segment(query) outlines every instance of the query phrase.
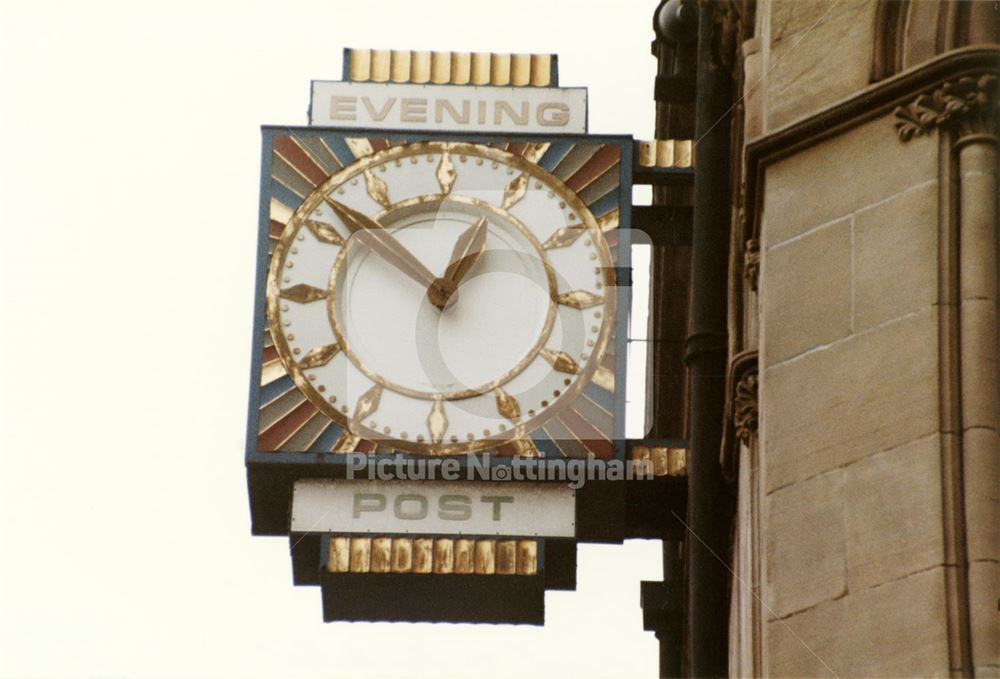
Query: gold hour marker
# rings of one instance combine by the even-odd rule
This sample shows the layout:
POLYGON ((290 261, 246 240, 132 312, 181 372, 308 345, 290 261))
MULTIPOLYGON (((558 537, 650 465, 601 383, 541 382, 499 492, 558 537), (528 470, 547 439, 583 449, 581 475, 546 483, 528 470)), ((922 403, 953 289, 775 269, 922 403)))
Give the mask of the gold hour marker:
POLYGON ((428 430, 430 434, 432 443, 437 444, 441 442, 447 429, 448 421, 444 411, 444 401, 440 398, 435 399, 427 420, 428 430))
POLYGON ((386 183, 380 178, 374 175, 370 169, 365 169, 364 175, 366 190, 370 197, 377 202, 384 208, 388 208, 391 204, 386 183))
POLYGON ((293 286, 280 291, 280 296, 285 299, 300 303, 307 303, 326 298, 328 294, 327 290, 318 288, 302 283, 293 286))
POLYGON ((339 233, 329 224, 315 220, 307 219, 303 222, 317 239, 325 243, 338 245, 342 246, 344 242, 339 233))
POLYGON ((556 371, 572 374, 576 374, 579 370, 578 364, 565 352, 551 350, 543 347, 539 352, 543 359, 550 363, 556 371))
POLYGON ((501 388, 495 389, 495 396, 497 409, 500 414, 507 419, 516 424, 520 419, 520 408, 516 399, 512 396, 508 394, 501 388))
POLYGON ((598 225, 602 232, 607 232, 619 227, 619 212, 618 207, 614 209, 597 220, 598 225))
POLYGON ((339 437, 333 446, 331 452, 338 453, 345 453, 354 451, 360 439, 360 437, 354 434, 349 431, 345 430, 339 437))
POLYGON ((528 181, 527 173, 523 173, 511 181, 505 189, 501 205, 501 209, 508 209, 524 197, 527 189, 528 181))
POLYGON ((383 387, 377 384, 361 395, 357 402, 351 424, 352 430, 357 430, 362 424, 363 420, 377 410, 380 400, 383 387))
POLYGON ((604 298, 584 290, 577 290, 561 294, 556 298, 559 304, 582 310, 602 303, 604 298))
POLYGON ((441 193, 445 195, 449 194, 458 174, 455 169, 448 150, 442 152, 441 160, 435 173, 441 189, 441 193))
POLYGON ((599 367, 590 381, 605 390, 613 392, 615 387, 615 377, 613 372, 603 367, 599 367))
POLYGON ((575 242, 584 232, 585 228, 578 226, 571 226, 569 227, 563 227, 554 232, 543 244, 543 249, 549 249, 565 247, 575 242))
POLYGON ((317 347, 311 350, 303 357, 299 363, 300 368, 306 369, 319 367, 325 365, 339 352, 340 348, 337 343, 317 347))

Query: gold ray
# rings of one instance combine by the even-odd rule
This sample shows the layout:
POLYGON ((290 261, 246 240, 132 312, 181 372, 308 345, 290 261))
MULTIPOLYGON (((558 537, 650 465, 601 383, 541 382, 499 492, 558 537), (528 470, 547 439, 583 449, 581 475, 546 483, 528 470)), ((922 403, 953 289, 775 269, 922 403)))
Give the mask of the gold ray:
POLYGON ((575 242, 586 230, 584 227, 568 226, 559 229, 552 234, 543 244, 543 249, 549 249, 565 247, 575 242))
POLYGON ((266 364, 262 366, 261 375, 261 385, 265 386, 283 377, 287 374, 285 367, 280 360, 276 360, 271 363, 266 364))
POLYGON ((326 298, 328 294, 327 290, 317 288, 304 283, 300 283, 280 291, 280 296, 285 299, 300 303, 307 303, 326 298))
POLYGON ((359 431, 364 419, 377 410, 383 388, 381 385, 376 384, 362 395, 357 402, 351 424, 351 429, 356 432, 359 431))
POLYGON ((269 215, 271 219, 285 225, 292 218, 293 210, 287 206, 272 198, 270 204, 269 215))
POLYGON ((331 452, 338 453, 345 453, 354 452, 360 440, 359 436, 347 430, 345 430, 338 438, 332 448, 331 452))
POLYGON ((579 370, 577 363, 565 352, 542 348, 539 353, 543 359, 550 363, 557 371, 575 375, 579 370))
POLYGON ((304 223, 316 238, 322 242, 342 246, 344 241, 340 234, 336 231, 332 225, 322 222, 310 219, 305 219, 304 223))
POLYGON ((616 208, 602 216, 597 221, 598 225, 602 232, 607 232, 619 227, 619 209, 616 208))
POLYGON ((352 153, 359 159, 363 157, 371 155, 373 153, 373 149, 368 139, 362 138, 346 138, 345 141, 352 153))
POLYGON ((364 171, 364 176, 367 193, 384 208, 388 208, 391 204, 386 183, 381 179, 373 174, 369 168, 364 171))
POLYGON ((495 391, 495 396, 497 409, 500 414, 512 422, 517 423, 520 419, 520 409, 518 401, 512 396, 508 394, 502 389, 498 387, 495 391))
POLYGON ((599 367, 590 381, 598 386, 608 391, 614 392, 615 386, 615 377, 613 372, 603 367, 599 367))
POLYGON ((299 362, 299 366, 304 369, 315 368, 325 365, 341 350, 337 343, 327 345, 316 347, 308 352, 299 362))
POLYGON ((441 187, 441 191, 443 195, 449 194, 457 176, 449 151, 445 150, 442 154, 440 162, 436 172, 437 179, 441 187))
POLYGON ((427 420, 427 424, 432 443, 436 444, 440 443, 443 438, 448 426, 448 421, 444 411, 444 401, 440 398, 435 399, 427 420))
POLYGON ((511 181, 505 189, 501 205, 501 209, 508 209, 524 197, 527 189, 528 181, 528 177, 527 173, 523 173, 511 181))
POLYGON ((578 309, 585 309, 602 303, 604 298, 584 290, 578 290, 561 294, 556 299, 559 304, 578 309))
POLYGON ((510 442, 514 447, 516 451, 516 455, 523 457, 540 457, 541 453, 535 444, 531 439, 515 439, 510 442))
POLYGON ((537 162, 544 154, 548 149, 550 145, 549 143, 528 143, 522 151, 521 156, 533 162, 537 162))

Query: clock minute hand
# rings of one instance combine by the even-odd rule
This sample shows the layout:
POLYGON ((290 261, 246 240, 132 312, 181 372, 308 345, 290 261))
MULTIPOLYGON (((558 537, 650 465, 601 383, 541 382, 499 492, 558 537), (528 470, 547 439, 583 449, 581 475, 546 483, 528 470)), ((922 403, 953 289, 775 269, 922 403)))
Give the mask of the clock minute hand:
POLYGON ((392 264, 422 285, 431 286, 437 278, 377 221, 336 201, 324 196, 324 201, 335 213, 351 233, 363 239, 366 244, 392 264))

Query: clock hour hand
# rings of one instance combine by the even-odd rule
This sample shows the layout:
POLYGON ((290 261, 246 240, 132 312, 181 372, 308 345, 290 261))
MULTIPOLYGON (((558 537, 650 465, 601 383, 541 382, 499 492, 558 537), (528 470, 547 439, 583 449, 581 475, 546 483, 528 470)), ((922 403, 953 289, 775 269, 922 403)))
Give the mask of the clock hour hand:
POLYGON ((446 269, 444 276, 436 279, 428 288, 427 294, 430 301, 440 309, 444 309, 448 304, 455 302, 458 285, 482 254, 485 247, 487 218, 483 217, 458 237, 452 251, 449 264, 446 269))
POLYGON ((460 235, 456 241, 451 256, 450 261, 443 278, 452 282, 457 286, 484 252, 487 232, 487 217, 482 217, 472 226, 460 235))
POLYGON ((335 213, 350 232, 363 240, 373 251, 377 252, 386 260, 418 283, 438 292, 443 301, 434 305, 442 309, 455 287, 436 277, 377 221, 324 195, 323 200, 335 213))

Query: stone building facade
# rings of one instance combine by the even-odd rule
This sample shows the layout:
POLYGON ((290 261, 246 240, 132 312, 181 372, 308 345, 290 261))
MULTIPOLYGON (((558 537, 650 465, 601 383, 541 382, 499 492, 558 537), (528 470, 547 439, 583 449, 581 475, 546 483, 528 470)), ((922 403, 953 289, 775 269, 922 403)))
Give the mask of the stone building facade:
POLYGON ((1000 382, 998 378, 997 83, 1000 59, 997 3, 941 0, 761 0, 728 3, 718 32, 733 38, 733 71, 743 94, 732 131, 739 200, 734 200, 730 274, 729 428, 721 456, 738 489, 733 539, 729 647, 731 676, 1000 676, 1000 382))

